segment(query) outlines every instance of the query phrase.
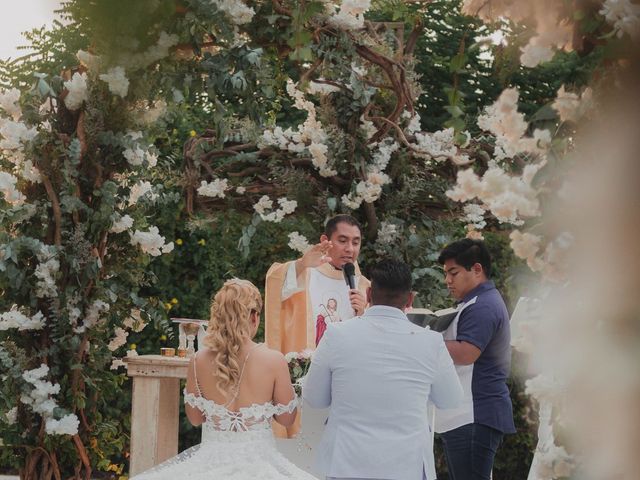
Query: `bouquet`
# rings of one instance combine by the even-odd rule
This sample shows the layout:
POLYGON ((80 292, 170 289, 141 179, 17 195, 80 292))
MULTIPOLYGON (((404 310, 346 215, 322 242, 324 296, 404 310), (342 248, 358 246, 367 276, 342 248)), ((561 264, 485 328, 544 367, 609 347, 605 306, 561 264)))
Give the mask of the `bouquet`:
POLYGON ((297 396, 302 396, 302 391, 303 381, 308 371, 312 359, 313 351, 308 349, 301 352, 290 352, 285 355, 285 359, 287 360, 288 364, 291 381, 297 396))

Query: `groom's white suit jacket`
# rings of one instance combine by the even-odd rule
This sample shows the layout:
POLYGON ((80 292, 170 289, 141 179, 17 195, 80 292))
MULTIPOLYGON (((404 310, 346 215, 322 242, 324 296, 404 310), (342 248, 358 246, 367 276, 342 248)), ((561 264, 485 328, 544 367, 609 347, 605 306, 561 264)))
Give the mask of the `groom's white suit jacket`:
POLYGON ((442 335, 412 324, 400 309, 384 306, 372 306, 363 315, 338 324, 330 324, 314 354, 303 388, 303 396, 307 404, 314 408, 330 408, 328 421, 316 455, 316 468, 330 477, 412 480, 435 479, 432 436, 428 420, 427 405, 429 399, 439 408, 456 408, 462 397, 462 389, 442 335))

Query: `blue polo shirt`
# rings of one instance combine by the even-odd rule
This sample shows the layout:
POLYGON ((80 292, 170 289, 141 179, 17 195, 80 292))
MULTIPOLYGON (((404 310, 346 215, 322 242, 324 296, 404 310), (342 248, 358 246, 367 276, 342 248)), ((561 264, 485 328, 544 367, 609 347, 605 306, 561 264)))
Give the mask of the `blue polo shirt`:
POLYGON ((458 319, 456 340, 469 342, 481 350, 481 354, 473 365, 471 385, 474 423, 486 425, 505 433, 515 433, 511 400, 506 382, 510 372, 511 356, 509 315, 503 299, 492 281, 486 281, 476 287, 463 298, 462 302, 468 302, 477 297, 475 302, 462 310, 458 319))

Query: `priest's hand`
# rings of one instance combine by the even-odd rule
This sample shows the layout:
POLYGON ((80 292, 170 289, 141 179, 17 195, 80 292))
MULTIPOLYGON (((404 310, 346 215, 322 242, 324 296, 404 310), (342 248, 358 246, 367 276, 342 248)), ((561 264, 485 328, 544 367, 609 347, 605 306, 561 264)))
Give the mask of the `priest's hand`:
POLYGON ((356 316, 359 316, 363 314, 367 304, 366 300, 363 294, 359 290, 355 289, 351 289, 349 292, 349 296, 351 305, 355 312, 356 316))
POLYGON ((301 258, 296 261, 296 275, 299 276, 307 268, 314 268, 326 263, 331 262, 332 258, 328 256, 328 252, 332 247, 332 242, 328 240, 324 240, 309 249, 301 258))

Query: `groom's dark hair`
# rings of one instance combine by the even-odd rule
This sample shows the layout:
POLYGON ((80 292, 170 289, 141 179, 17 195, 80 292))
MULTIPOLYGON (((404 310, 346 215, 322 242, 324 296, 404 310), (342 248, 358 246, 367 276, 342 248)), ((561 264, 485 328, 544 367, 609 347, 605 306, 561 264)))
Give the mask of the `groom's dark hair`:
POLYGON ((385 305, 399 308, 403 308, 406 304, 412 289, 412 278, 411 271, 408 265, 401 261, 393 259, 383 259, 370 269, 371 287, 371 301, 373 305, 385 305))

